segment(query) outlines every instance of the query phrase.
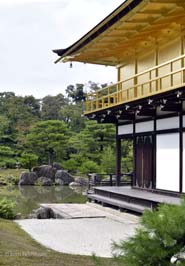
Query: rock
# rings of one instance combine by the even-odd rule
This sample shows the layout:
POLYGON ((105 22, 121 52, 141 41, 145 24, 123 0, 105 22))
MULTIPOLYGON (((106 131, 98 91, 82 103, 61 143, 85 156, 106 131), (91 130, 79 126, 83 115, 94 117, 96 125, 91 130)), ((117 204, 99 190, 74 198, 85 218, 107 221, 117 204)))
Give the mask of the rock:
POLYGON ((40 165, 42 166, 35 167, 31 170, 36 173, 38 177, 45 177, 51 179, 54 183, 55 179, 55 174, 57 170, 56 169, 49 165, 40 165))
POLYGON ((19 183, 17 184, 22 185, 34 185, 38 177, 36 173, 34 172, 23 172, 20 177, 19 183))
POLYGON ((85 178, 80 177, 76 177, 75 180, 75 182, 80 184, 82 186, 87 186, 88 184, 88 180, 85 178))
POLYGON ((37 219, 37 217, 35 213, 30 213, 32 214, 29 214, 27 218, 30 219, 37 219))
POLYGON ((57 170, 62 170, 63 169, 61 165, 58 163, 54 162, 52 166, 54 168, 57 170))
POLYGON ((55 178, 55 185, 58 185, 63 186, 64 185, 64 181, 61 179, 57 178, 56 180, 55 178))
POLYGON ((72 182, 68 185, 72 187, 77 187, 82 185, 78 182, 72 182))
POLYGON ((21 213, 17 213, 15 217, 16 220, 21 219, 22 219, 22 214, 21 213))
POLYGON ((41 177, 36 181, 43 186, 49 186, 53 185, 53 181, 49 178, 45 177, 41 177))
POLYGON ((7 182, 3 180, 0 180, 0 186, 8 185, 7 184, 7 182))
POLYGON ((62 170, 57 170, 56 174, 55 175, 55 180, 59 179, 63 181, 63 185, 68 185, 72 182, 74 182, 74 178, 66 171, 62 170))
POLYGON ((183 251, 181 252, 180 252, 175 255, 171 258, 171 264, 180 265, 185 265, 181 263, 185 262, 185 252, 183 251))
POLYGON ((38 209, 33 211, 33 213, 28 216, 28 218, 33 219, 49 219, 54 218, 55 220, 56 216, 52 209, 48 207, 41 207, 39 208, 38 209))

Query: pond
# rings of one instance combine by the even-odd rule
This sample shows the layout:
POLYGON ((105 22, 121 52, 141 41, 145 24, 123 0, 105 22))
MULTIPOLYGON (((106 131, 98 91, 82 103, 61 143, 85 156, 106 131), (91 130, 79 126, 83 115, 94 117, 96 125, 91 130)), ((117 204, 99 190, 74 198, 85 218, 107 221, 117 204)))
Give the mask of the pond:
POLYGON ((21 213, 21 217, 25 217, 33 211, 31 210, 38 208, 39 204, 44 203, 85 203, 87 199, 85 195, 86 189, 85 187, 77 187, 73 189, 69 187, 65 186, 52 186, 48 187, 38 186, 24 186, 20 187, 16 186, 4 186, 0 187, 0 199, 4 198, 5 197, 16 201, 16 213, 21 213))

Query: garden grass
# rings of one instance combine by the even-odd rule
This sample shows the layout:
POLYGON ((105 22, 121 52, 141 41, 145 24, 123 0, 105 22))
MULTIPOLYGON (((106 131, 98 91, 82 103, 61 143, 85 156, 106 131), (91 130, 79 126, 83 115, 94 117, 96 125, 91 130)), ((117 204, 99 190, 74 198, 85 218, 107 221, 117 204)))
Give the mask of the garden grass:
MULTIPOLYGON (((92 257, 88 256, 84 256, 64 254, 57 252, 51 250, 39 244, 35 241, 15 223, 11 221, 0 219, 0 266, 61 266, 96 266, 95 262, 92 257)), ((101 265, 105 266, 114 266, 112 259, 105 259, 101 258, 101 265)))

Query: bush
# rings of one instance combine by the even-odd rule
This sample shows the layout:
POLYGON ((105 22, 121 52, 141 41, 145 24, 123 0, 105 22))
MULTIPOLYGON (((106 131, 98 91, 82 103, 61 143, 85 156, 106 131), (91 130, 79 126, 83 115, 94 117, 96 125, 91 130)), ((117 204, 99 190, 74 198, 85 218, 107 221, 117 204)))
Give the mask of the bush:
POLYGON ((94 161, 88 160, 83 163, 82 164, 80 168, 80 172, 84 174, 91 173, 98 173, 99 171, 99 167, 94 161))
POLYGON ((32 167, 37 165, 38 161, 38 156, 36 154, 24 152, 21 155, 20 162, 22 167, 29 169, 31 172, 31 169, 32 167))
POLYGON ((71 172, 76 173, 79 166, 77 160, 73 159, 75 158, 70 158, 69 160, 65 161, 64 160, 62 165, 64 166, 64 169, 66 169, 70 171, 71 172))
POLYGON ((5 198, 4 198, 0 200, 0 218, 9 219, 14 219, 16 215, 16 213, 14 211, 15 206, 15 202, 7 199, 5 198))
POLYGON ((155 212, 147 211, 145 212, 141 219, 142 227, 138 229, 135 236, 131 237, 128 241, 124 241, 117 245, 114 245, 114 250, 119 251, 119 255, 117 258, 118 265, 131 266, 155 266, 159 265, 163 266, 167 266, 171 265, 170 260, 172 256, 180 251, 185 245, 185 200, 183 200, 182 204, 178 206, 170 205, 161 205, 158 210, 154 211, 155 212))
POLYGON ((105 148, 101 156, 101 170, 106 173, 115 173, 116 171, 116 157, 115 153, 111 147, 109 146, 105 148))

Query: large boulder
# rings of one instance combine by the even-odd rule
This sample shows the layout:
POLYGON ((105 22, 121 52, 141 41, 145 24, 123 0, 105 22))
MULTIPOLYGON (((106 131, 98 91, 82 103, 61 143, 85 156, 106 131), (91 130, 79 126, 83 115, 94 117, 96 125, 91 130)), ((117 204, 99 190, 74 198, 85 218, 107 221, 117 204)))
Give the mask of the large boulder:
POLYGON ((49 178, 45 177, 40 177, 39 179, 38 177, 37 183, 43 186, 49 186, 53 185, 53 181, 49 178))
POLYGON ((76 183, 80 184, 80 186, 87 186, 88 185, 88 181, 87 178, 80 177, 76 177, 75 180, 76 183))
POLYGON ((55 179, 55 174, 57 170, 51 166, 49 165, 40 165, 42 166, 34 167, 32 170, 33 172, 37 174, 38 178, 41 177, 45 177, 52 180, 54 183, 55 179))
POLYGON ((51 218, 55 219, 56 217, 55 213, 54 212, 51 208, 47 207, 41 207, 36 210, 34 210, 32 214, 30 214, 28 218, 33 219, 51 219, 51 218))
POLYGON ((19 184, 20 185, 34 185, 37 179, 38 178, 37 173, 33 172, 23 172, 20 177, 19 184))
POLYGON ((63 186, 64 185, 64 181, 62 179, 56 178, 55 181, 55 185, 63 186))
MULTIPOLYGON (((62 181, 63 185, 68 185, 72 182, 74 182, 74 179, 67 171, 63 170, 57 170, 56 174, 55 175, 55 180, 61 179, 60 180, 62 181)), ((59 182, 58 180, 57 182, 59 182)))
POLYGON ((72 182, 68 185, 71 187, 77 187, 81 186, 81 184, 77 182, 72 182))
POLYGON ((63 169, 61 165, 59 163, 55 162, 52 164, 52 167, 56 169, 57 170, 62 170, 63 169))

